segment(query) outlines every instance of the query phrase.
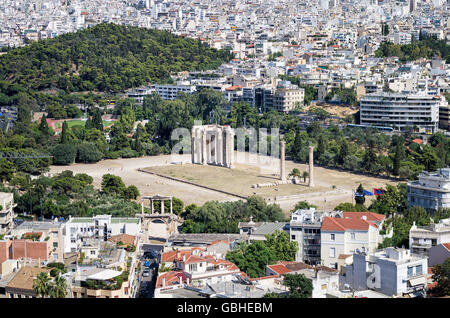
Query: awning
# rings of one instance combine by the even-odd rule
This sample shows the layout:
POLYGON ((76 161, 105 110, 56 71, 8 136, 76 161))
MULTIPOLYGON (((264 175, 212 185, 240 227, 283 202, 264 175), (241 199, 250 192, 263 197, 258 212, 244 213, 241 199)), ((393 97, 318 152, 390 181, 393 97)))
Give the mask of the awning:
POLYGON ((414 278, 410 279, 409 282, 411 286, 418 286, 416 285, 426 284, 426 279, 423 275, 422 277, 414 278))
POLYGON ((105 269, 105 270, 94 274, 87 277, 87 279, 98 280, 108 280, 118 276, 121 275, 122 272, 108 269, 105 269))

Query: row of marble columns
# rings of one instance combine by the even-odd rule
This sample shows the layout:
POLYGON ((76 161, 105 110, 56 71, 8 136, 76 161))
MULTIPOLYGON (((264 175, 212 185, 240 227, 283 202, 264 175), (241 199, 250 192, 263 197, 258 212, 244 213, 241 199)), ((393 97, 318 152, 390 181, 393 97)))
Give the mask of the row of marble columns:
POLYGON ((231 129, 219 126, 208 129, 194 126, 192 130, 191 157, 192 163, 205 165, 209 164, 213 165, 224 166, 230 168, 232 167, 233 141, 233 134, 231 129))
POLYGON ((151 198, 148 197, 141 199, 141 204, 142 214, 144 214, 144 200, 146 199, 150 200, 150 214, 155 214, 154 203, 156 201, 160 201, 161 203, 161 209, 160 214, 164 214, 165 208, 164 203, 166 200, 170 200, 170 214, 173 214, 173 201, 171 197, 162 199, 160 198, 151 198))

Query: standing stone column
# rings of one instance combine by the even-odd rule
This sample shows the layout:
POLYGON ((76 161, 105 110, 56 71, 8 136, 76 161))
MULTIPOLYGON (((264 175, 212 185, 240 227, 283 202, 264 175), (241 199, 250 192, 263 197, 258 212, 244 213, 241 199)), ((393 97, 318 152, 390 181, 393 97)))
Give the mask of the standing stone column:
POLYGON ((170 214, 173 214, 173 198, 171 198, 170 201, 170 214))
POLYGON ((206 163, 209 164, 211 163, 211 135, 206 132, 206 150, 207 152, 206 163))
POLYGON ((219 165, 223 165, 222 146, 222 130, 221 128, 216 131, 216 164, 219 165))
POLYGON ((202 133, 202 159, 201 161, 202 165, 206 165, 207 163, 207 150, 206 135, 206 131, 203 130, 202 133))
POLYGON ((285 181, 286 179, 285 162, 285 140, 281 141, 281 147, 280 164, 280 179, 281 181, 285 181))
POLYGON ((164 214, 164 203, 165 201, 164 200, 160 200, 161 204, 161 214, 164 214))
POLYGON ((198 129, 196 131, 196 163, 201 164, 202 164, 202 136, 201 131, 202 130, 198 129))
POLYGON ((142 199, 141 204, 141 213, 144 214, 144 202, 142 199))
POLYGON ((229 167, 232 168, 233 168, 234 158, 234 136, 233 132, 230 127, 229 131, 228 140, 227 144, 228 144, 227 148, 229 153, 229 167))
POLYGON ((194 164, 195 162, 195 149, 196 147, 195 148, 196 139, 195 132, 196 131, 192 130, 191 143, 191 163, 194 164))
POLYGON ((151 209, 150 214, 153 214, 154 212, 154 203, 153 199, 150 199, 151 203, 151 209))
POLYGON ((308 186, 310 187, 314 187, 314 183, 313 168, 313 153, 314 147, 310 146, 312 147, 309 147, 309 182, 308 186))

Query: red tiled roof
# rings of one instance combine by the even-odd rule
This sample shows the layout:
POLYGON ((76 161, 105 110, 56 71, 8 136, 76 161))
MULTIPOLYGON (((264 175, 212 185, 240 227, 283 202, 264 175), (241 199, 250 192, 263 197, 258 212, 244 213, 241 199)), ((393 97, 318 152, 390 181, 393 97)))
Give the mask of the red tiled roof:
POLYGON ((274 265, 268 265, 269 268, 273 271, 279 275, 285 274, 291 272, 291 270, 287 269, 286 266, 285 266, 281 264, 278 264, 274 265))
POLYGON ((448 250, 450 251, 450 243, 443 243, 442 245, 448 250))
POLYGON ((343 212, 343 217, 345 218, 349 218, 360 219, 364 216, 366 216, 366 220, 369 221, 381 221, 385 219, 385 216, 381 214, 370 212, 343 212))
POLYGON ((159 288, 163 287, 162 284, 162 279, 165 278, 165 286, 169 286, 174 284, 171 283, 175 282, 179 282, 180 278, 180 273, 183 281, 184 274, 180 271, 168 271, 170 272, 166 272, 158 276, 155 288, 159 288))
POLYGON ((423 144, 423 140, 419 139, 415 139, 411 141, 414 143, 421 144, 423 144))
POLYGON ((254 278, 251 278, 248 280, 253 281, 267 279, 275 278, 279 278, 281 276, 277 275, 268 275, 270 276, 266 276, 254 278))
POLYGON ((324 217, 321 229, 323 231, 333 231, 344 232, 347 230, 368 230, 370 226, 377 227, 374 223, 366 221, 367 220, 348 218, 340 218, 324 217))
POLYGON ((222 242, 228 245, 231 244, 227 241, 223 240, 217 240, 215 241, 214 241, 210 244, 207 246, 212 246, 214 245, 222 242))
POLYGON ((187 257, 191 255, 191 251, 178 251, 177 250, 168 252, 162 254, 162 262, 173 262, 178 260, 182 260, 183 255, 187 255, 185 256, 187 257), (177 260, 177 252, 180 252, 179 257, 177 260))
POLYGON ((199 263, 207 261, 205 258, 193 255, 189 255, 191 256, 186 257, 186 261, 183 261, 183 263, 188 264, 199 263))
POLYGON ((225 89, 225 90, 230 91, 238 89, 243 88, 243 86, 235 85, 233 86, 231 86, 225 89))

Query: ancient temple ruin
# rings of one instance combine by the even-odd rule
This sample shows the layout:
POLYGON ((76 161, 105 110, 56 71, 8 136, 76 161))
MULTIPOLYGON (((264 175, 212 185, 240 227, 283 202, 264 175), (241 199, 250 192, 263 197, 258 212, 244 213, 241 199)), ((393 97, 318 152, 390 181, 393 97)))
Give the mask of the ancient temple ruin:
POLYGON ((229 126, 222 126, 215 124, 209 125, 196 125, 192 127, 191 159, 193 164, 212 165, 222 166, 232 168, 233 164, 234 137, 232 128, 229 126))

